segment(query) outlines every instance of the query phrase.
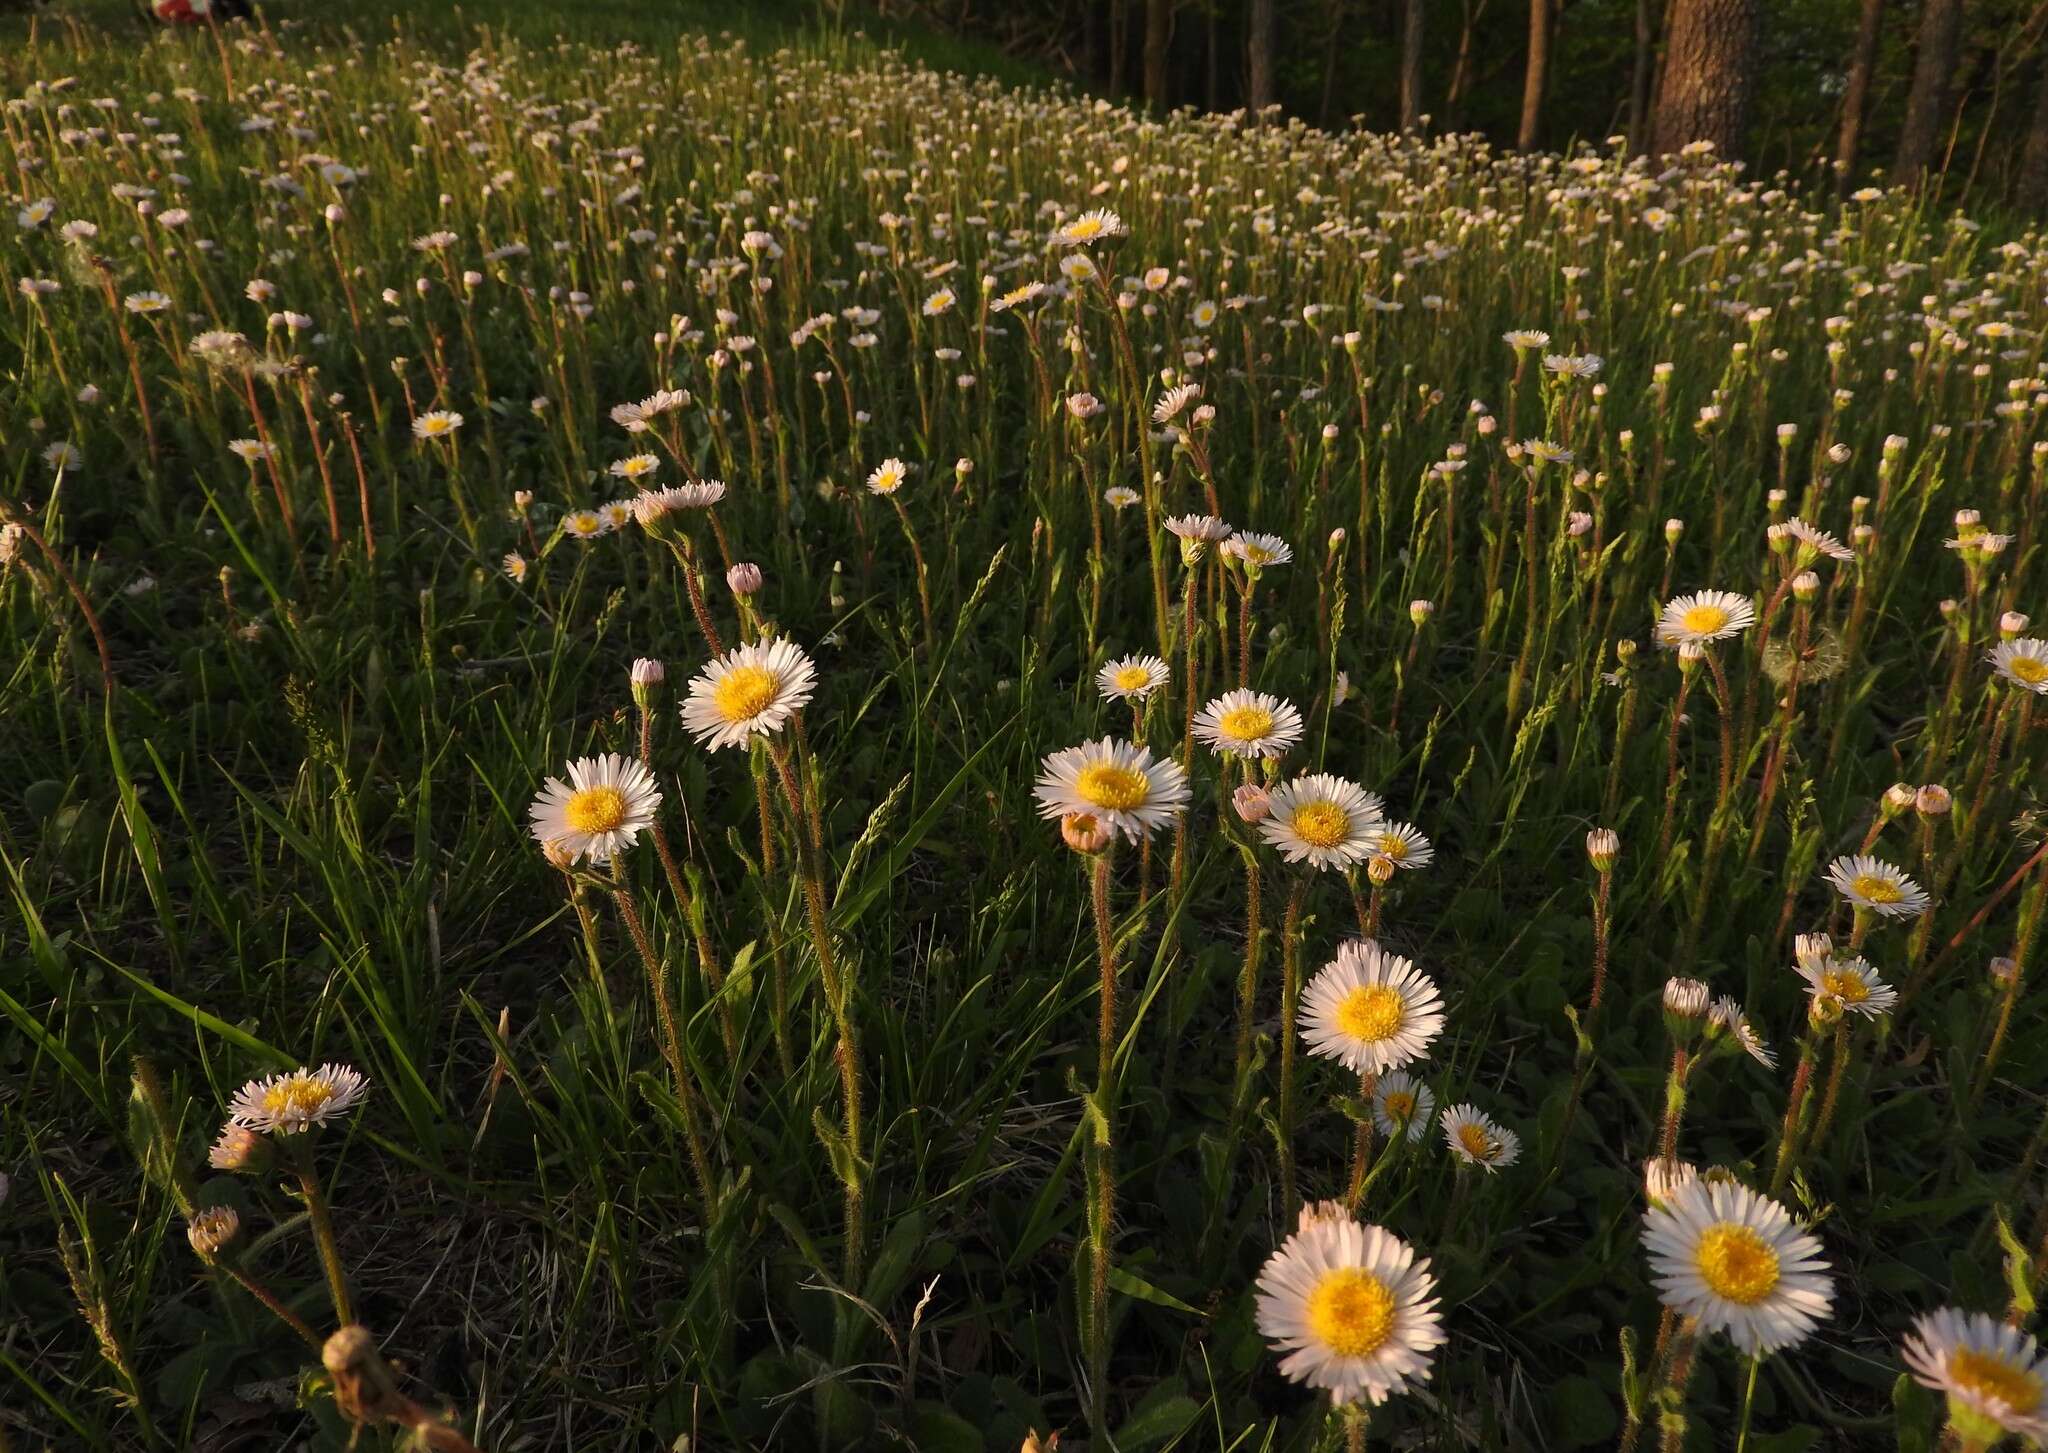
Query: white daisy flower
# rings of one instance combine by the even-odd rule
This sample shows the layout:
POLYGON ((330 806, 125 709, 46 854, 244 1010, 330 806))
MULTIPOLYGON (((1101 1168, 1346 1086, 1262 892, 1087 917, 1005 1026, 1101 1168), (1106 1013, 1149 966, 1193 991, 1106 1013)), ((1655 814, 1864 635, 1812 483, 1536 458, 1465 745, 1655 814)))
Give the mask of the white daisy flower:
POLYGON ((1386 952, 1373 941, 1350 941, 1340 945, 1336 957, 1318 972, 1301 994, 1300 1034, 1310 1053, 1336 1060, 1355 1073, 1378 1073, 1400 1067, 1423 1056, 1444 1026, 1443 1000, 1435 984, 1406 958, 1386 952))
POLYGON ((1781 1205, 1735 1182, 1696 1180, 1675 1190, 1646 1213, 1642 1239, 1663 1304, 1698 1321, 1704 1330, 1725 1332, 1740 1351, 1749 1356, 1778 1351, 1804 1340, 1831 1307, 1832 1285, 1818 1240, 1799 1228, 1781 1205))
POLYGON ((1116 510, 1121 511, 1140 502, 1142 497, 1137 491, 1126 486, 1111 486, 1104 492, 1103 499, 1116 510))
POLYGON ((1192 796, 1185 772, 1169 759, 1154 761, 1150 749, 1106 736, 1097 741, 1053 753, 1045 759, 1035 790, 1042 818, 1055 819, 1073 814, 1093 818, 1112 832, 1137 841, 1181 815, 1192 796))
POLYGON ((1303 725, 1298 709, 1277 696, 1248 690, 1234 690, 1208 703, 1192 720, 1195 737, 1214 751, 1243 758, 1276 759, 1292 748, 1302 737, 1303 725))
POLYGON ((1464 1103, 1445 1110, 1439 1121, 1448 1147, 1460 1163, 1481 1166, 1490 1173, 1514 1164, 1519 1157, 1520 1145, 1519 1137, 1470 1104, 1464 1103))
POLYGON ((1157 656, 1137 654, 1110 661, 1100 668, 1096 677, 1098 687, 1104 696, 1114 700, 1142 701, 1170 681, 1170 667, 1157 656))
POLYGON ((1704 643, 1737 635, 1755 623, 1754 605, 1748 598, 1731 592, 1707 590, 1676 598, 1665 606, 1656 627, 1658 638, 1667 644, 1704 643))
POLYGON ((2009 1432, 2037 1442, 2048 1437, 2048 1362, 2034 1337, 1986 1314, 1944 1308, 1917 1318, 1903 1346, 1902 1357, 1916 1382, 1947 1396, 1950 1420, 1964 1433, 1966 1445, 1987 1447, 2009 1432))
POLYGON ((1238 561, 1254 571, 1272 566, 1290 563, 1293 559, 1291 549, 1285 541, 1276 535, 1247 532, 1238 532, 1223 542, 1219 549, 1224 558, 1238 561))
POLYGON ((663 797, 649 771, 637 760, 609 753, 569 762, 567 782, 549 777, 529 809, 531 835, 544 847, 573 861, 584 858, 601 865, 629 846, 650 825, 663 797))
POLYGON ((1767 1068, 1775 1068, 1777 1059, 1747 1018, 1739 1002, 1730 996, 1722 996, 1714 1001, 1709 1012, 1710 1032, 1728 1033, 1745 1053, 1767 1068))
POLYGON ((246 1082, 233 1098, 229 1108, 230 1124, 265 1134, 297 1134, 343 1115, 365 1097, 370 1083, 361 1073, 348 1066, 328 1063, 315 1070, 303 1068, 246 1082))
POLYGON ((1825 875, 1839 893, 1855 907, 1888 917, 1916 917, 1927 910, 1931 901, 1930 896, 1903 871, 1874 857, 1863 855, 1849 855, 1835 859, 1825 875))
POLYGON ((1369 855, 1388 859, 1397 869, 1418 869, 1428 866, 1434 859, 1434 846, 1415 826, 1404 822, 1382 822, 1369 835, 1369 855))
POLYGON ((1283 1357, 1279 1365, 1283 1376, 1328 1392, 1335 1404, 1362 1398, 1373 1406, 1431 1376, 1430 1354, 1447 1340, 1436 1307, 1434 1279, 1409 1246, 1381 1227, 1362 1225, 1348 1216, 1310 1218, 1263 1266, 1257 1279, 1256 1320, 1260 1331, 1283 1357))
POLYGON ((2000 642, 1988 655, 1989 662, 2002 677, 2036 694, 2048 694, 2048 641, 2027 636, 2000 642))
POLYGON ((1846 1012, 1874 1018, 1884 1015, 1896 1006, 1898 994, 1861 955, 1845 959, 1800 960, 1796 970, 1806 982, 1812 999, 1831 998, 1846 1012))
POLYGON ((882 496, 893 495, 901 488, 907 477, 907 466, 898 458, 892 457, 884 460, 867 478, 866 485, 870 492, 882 496))
POLYGON ((661 461, 654 453, 640 453, 612 462, 608 467, 608 473, 615 477, 631 481, 638 481, 651 476, 659 470, 661 461))
POLYGON ((1082 213, 1053 232, 1051 240, 1056 246, 1080 246, 1123 236, 1126 231, 1124 223, 1116 212, 1106 209, 1094 209, 1082 213))
POLYGON ((773 734, 813 697, 816 678, 815 667, 803 650, 784 637, 770 641, 740 646, 711 661, 689 684, 688 695, 681 708, 682 724, 710 750, 743 745, 753 736, 773 734))
POLYGON ((575 539, 587 541, 610 531, 611 525, 603 515, 593 510, 573 510, 563 516, 561 523, 563 533, 575 539))
POLYGON ((1350 868, 1371 854, 1372 833, 1383 823, 1383 804, 1379 798, 1348 781, 1330 774, 1311 774, 1284 785, 1270 793, 1271 813, 1259 826, 1264 838, 1281 851, 1286 862, 1308 862, 1313 869, 1350 868))
POLYGON ((1390 1138, 1404 1133, 1410 1142, 1418 1142, 1425 1137, 1434 1118, 1435 1098, 1429 1087, 1404 1070, 1394 1070, 1378 1077, 1374 1091, 1373 1115, 1375 1126, 1379 1133, 1390 1138))
POLYGON ((447 410, 433 410, 412 420, 412 433, 419 439, 434 439, 451 435, 463 425, 464 417, 458 412, 447 410))

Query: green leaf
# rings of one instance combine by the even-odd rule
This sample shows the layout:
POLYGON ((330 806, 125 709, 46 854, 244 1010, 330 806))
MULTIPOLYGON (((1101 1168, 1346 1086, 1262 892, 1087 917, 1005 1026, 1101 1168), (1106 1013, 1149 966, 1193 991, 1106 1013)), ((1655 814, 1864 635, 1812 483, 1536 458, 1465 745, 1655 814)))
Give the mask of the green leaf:
POLYGON ((1149 1397, 1113 1437, 1113 1447, 1126 1451, 1163 1443, 1179 1437, 1200 1413, 1199 1404, 1183 1393, 1169 1392, 1166 1396, 1149 1397))
POLYGON ((1112 1264, 1108 1279, 1112 1289, 1130 1297, 1198 1317, 1203 1315, 1199 1310, 1157 1287, 1124 1267, 1112 1264))
POLYGON ((913 1446, 934 1453, 981 1453, 985 1446, 982 1434, 973 1424, 936 1402, 920 1398, 911 1408, 907 1429, 913 1446))

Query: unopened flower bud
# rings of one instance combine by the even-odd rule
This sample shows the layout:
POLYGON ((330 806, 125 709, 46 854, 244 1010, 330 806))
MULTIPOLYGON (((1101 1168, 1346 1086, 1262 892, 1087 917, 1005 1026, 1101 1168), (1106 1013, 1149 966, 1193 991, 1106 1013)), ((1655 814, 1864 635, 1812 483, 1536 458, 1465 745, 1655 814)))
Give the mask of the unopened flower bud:
POLYGON ((2008 640, 2023 635, 2030 625, 2030 619, 2026 614, 2016 611, 2007 611, 2000 616, 1999 629, 2001 637, 2008 640))
POLYGON ((1830 935, 1824 932, 1798 934, 1795 938, 1795 959, 1800 965, 1817 971, 1826 965, 1833 957, 1833 945, 1830 935))
POLYGON ((1397 865, 1392 858, 1384 854, 1374 853, 1367 860, 1366 871, 1369 881, 1376 886, 1383 887, 1392 881, 1397 871, 1397 865))
POLYGON ((226 1126, 208 1153, 208 1164, 216 1170, 258 1172, 268 1163, 272 1147, 266 1138, 254 1130, 238 1125, 226 1126))
POLYGON ((2009 988, 2018 977, 2018 964, 2013 958, 2005 956, 1994 956, 1988 963, 1988 972, 1993 984, 2000 988, 2009 988))
POLYGON ((1412 624, 1418 629, 1424 626, 1436 609, 1434 603, 1425 599, 1412 600, 1409 606, 1409 613, 1412 624))
POLYGON ((1685 523, 1681 518, 1668 518, 1664 526, 1664 535, 1668 545, 1675 547, 1685 531, 1685 523))
POLYGON ((758 565, 748 562, 733 564, 726 573, 726 580, 729 590, 737 596, 750 597, 761 589, 763 582, 762 571, 758 565))
POLYGON ((637 658, 633 664, 630 675, 631 690, 636 706, 643 711, 651 710, 659 699, 665 680, 665 667, 661 661, 651 658, 637 658))
POLYGON ((1953 797, 1949 789, 1938 784, 1928 784, 1920 787, 1915 794, 1914 806, 1921 817, 1935 817, 1947 815, 1953 808, 1953 797))
POLYGON ((1666 981, 1662 994, 1662 1005, 1667 1031, 1680 1044, 1688 1043, 1698 1036, 1709 1012, 1710 994, 1707 984, 1691 978, 1674 977, 1666 981))
POLYGON ((233 1208, 225 1206, 211 1206, 198 1211, 187 1225, 188 1243, 201 1260, 211 1263, 238 1238, 240 1230, 239 1215, 233 1208))
POLYGON ((1817 573, 1810 571, 1800 571, 1792 580, 1792 588, 1795 599, 1803 603, 1809 603, 1817 597, 1820 587, 1820 581, 1817 573))
POLYGON ((1896 783, 1885 791, 1880 803, 1880 813, 1887 821, 1914 807, 1918 793, 1912 784, 1896 783))
POLYGON ((1266 820, 1271 814, 1270 796, 1266 789, 1255 784, 1247 783, 1236 788, 1232 797, 1233 807, 1240 819, 1248 824, 1256 825, 1266 820))
POLYGON ((1596 828, 1588 832, 1585 842, 1586 851, 1589 859, 1596 871, 1604 875, 1612 871, 1620 850, 1620 838, 1614 830, 1606 828, 1596 828))
POLYGON ((1080 854, 1091 855, 1101 852, 1111 841, 1111 833, 1093 815, 1079 813, 1071 813, 1061 816, 1060 827, 1062 839, 1069 848, 1080 854))

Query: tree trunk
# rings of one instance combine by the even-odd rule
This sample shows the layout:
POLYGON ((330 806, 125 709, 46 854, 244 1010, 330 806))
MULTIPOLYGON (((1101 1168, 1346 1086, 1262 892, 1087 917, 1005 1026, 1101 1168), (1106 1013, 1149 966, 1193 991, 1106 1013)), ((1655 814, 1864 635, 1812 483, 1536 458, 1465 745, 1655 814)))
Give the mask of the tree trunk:
POLYGON ((1961 0, 1923 0, 1913 75, 1894 168, 1894 181, 1909 184, 1921 182, 1934 162, 1942 125, 1946 119, 1950 78, 1955 67, 1961 15, 1961 0))
POLYGON ((1400 126, 1403 131, 1420 129, 1422 105, 1421 100, 1425 0, 1404 0, 1400 85, 1400 126))
POLYGON ((1517 145, 1523 151, 1536 147, 1540 129, 1540 120, 1549 64, 1551 0, 1530 0, 1528 49, 1523 99, 1517 145))
POLYGON ((1327 0, 1328 34, 1324 50, 1324 64, 1319 112, 1322 125, 1327 129, 1335 129, 1339 119, 1336 114, 1336 86, 1338 67, 1339 46, 1345 19, 1345 0, 1327 0))
POLYGON ((1275 0, 1250 0, 1247 19, 1247 106, 1256 113, 1274 102, 1273 55, 1275 40, 1275 0))
POLYGON ((1759 0, 1674 0, 1667 18, 1666 58, 1656 103, 1652 150, 1660 154, 1674 152, 1693 141, 1710 141, 1723 158, 1739 154, 1753 89, 1759 0))
POLYGON ((1174 0, 1146 0, 1143 63, 1144 98, 1148 106, 1162 112, 1170 108, 1169 83, 1169 49, 1172 35, 1174 0))
POLYGON ((1465 0, 1460 37, 1453 68, 1445 99, 1446 115, 1445 122, 1451 132, 1461 131, 1466 96, 1471 74, 1471 56, 1474 32, 1486 8, 1487 0, 1465 0))
POLYGON ((1863 125, 1881 34, 1884 0, 1861 0, 1859 26, 1847 76, 1843 115, 1836 155, 1837 192, 1845 196, 1852 188, 1863 125))
POLYGON ((2022 157, 2017 193, 2018 204, 2027 211, 2039 213, 2048 202, 2048 55, 2044 55, 2041 77, 2038 81, 2035 106, 2022 157))
POLYGON ((1647 151, 1649 143, 1651 87, 1655 54, 1655 27, 1652 0, 1636 0, 1634 18, 1634 48, 1628 109, 1627 132, 1632 153, 1641 154, 1647 151))
POLYGON ((1109 8, 1108 91, 1113 95, 1124 95, 1127 81, 1127 59, 1129 24, 1127 0, 1112 0, 1109 8))

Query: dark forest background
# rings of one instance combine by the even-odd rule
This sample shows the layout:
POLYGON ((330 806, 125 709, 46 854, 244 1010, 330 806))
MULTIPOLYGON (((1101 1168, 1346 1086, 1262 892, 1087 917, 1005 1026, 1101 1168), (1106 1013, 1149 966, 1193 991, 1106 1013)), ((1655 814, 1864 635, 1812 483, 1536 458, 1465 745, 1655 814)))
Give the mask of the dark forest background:
MULTIPOLYGON (((1108 95, 1215 110, 1271 105, 1319 125, 1480 131, 1504 146, 1550 147, 1626 133, 1638 150, 1662 152, 1701 138, 1765 173, 1783 169, 1825 182, 1833 169, 1844 189, 1894 182, 1932 185, 1977 204, 2012 204, 2038 211, 2048 199, 2048 0, 1139 0, 869 0, 868 12, 992 43, 1108 95)), ((863 9, 855 0, 819 0, 829 17, 844 23, 863 9)))

